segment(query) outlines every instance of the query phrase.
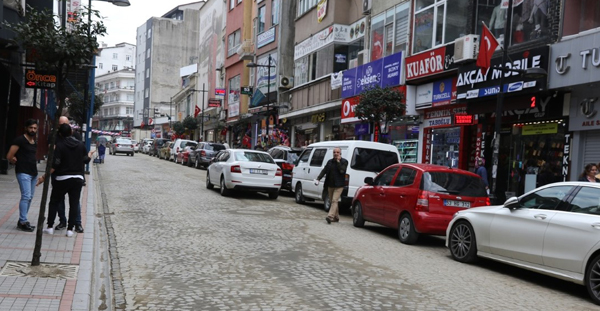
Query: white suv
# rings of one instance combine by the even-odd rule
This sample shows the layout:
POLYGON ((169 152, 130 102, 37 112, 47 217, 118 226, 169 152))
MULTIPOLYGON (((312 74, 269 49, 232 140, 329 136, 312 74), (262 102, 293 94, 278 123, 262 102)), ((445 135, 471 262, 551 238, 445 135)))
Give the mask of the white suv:
POLYGON ((179 152, 183 151, 187 144, 191 142, 190 146, 191 144, 195 145, 197 144, 195 141, 183 139, 176 139, 174 144, 170 151, 169 160, 170 161, 175 161, 176 157, 179 152))

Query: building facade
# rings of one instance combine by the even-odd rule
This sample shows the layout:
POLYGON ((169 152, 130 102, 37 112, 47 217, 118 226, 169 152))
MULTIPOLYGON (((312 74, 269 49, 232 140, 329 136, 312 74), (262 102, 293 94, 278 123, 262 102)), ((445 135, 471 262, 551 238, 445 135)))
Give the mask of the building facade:
MULTIPOLYGON (((126 68, 95 77, 95 82, 96 96, 101 96, 103 103, 102 107, 94 117, 92 128, 97 130, 126 133, 129 134, 133 128, 134 104, 135 76, 135 71, 131 68, 126 68)), ((137 138, 134 133, 133 138, 137 138)))
POLYGON ((108 47, 105 43, 100 43, 101 47, 95 61, 95 76, 99 77, 111 72, 119 71, 123 69, 135 69, 136 59, 135 61, 136 51, 136 47, 134 44, 126 43, 120 43, 112 47, 108 47))

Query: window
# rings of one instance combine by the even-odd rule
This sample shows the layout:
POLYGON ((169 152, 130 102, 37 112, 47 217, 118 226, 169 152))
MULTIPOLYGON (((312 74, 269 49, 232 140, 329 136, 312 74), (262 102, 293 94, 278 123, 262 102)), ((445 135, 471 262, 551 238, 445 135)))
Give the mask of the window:
POLYGON ((271 19, 272 17, 271 22, 272 26, 274 26, 278 24, 279 22, 279 0, 272 0, 271 15, 272 13, 271 19))
POLYGON ((481 178, 473 176, 458 173, 442 172, 424 172, 421 185, 422 190, 436 193, 475 197, 487 197, 487 192, 484 184, 481 178))
POLYGON ((571 204, 571 212, 589 214, 600 215, 600 189, 589 187, 583 187, 575 196, 571 204))
POLYGON ((129 114, 133 114, 133 107, 126 107, 126 114, 131 115, 129 114))
POLYGON ((150 39, 152 34, 152 29, 149 29, 147 34, 147 38, 150 39))
POLYGON ((111 58, 115 59, 118 59, 118 53, 113 53, 113 57, 111 58))
POLYGON ((543 189, 530 194, 518 200, 520 205, 523 208, 552 210, 556 209, 561 202, 572 189, 572 186, 557 186, 543 189))
POLYGON ((311 9, 317 5, 318 0, 299 0, 298 3, 298 16, 300 16, 307 12, 311 9))
POLYGON ((432 48, 441 45, 452 42, 456 39, 468 33, 467 28, 468 18, 465 18, 464 12, 464 8, 468 6, 470 0, 453 0, 450 5, 446 6, 447 0, 417 0, 416 4, 414 22, 414 34, 413 53, 418 53, 432 48))
POLYGON ((398 163, 398 156, 397 152, 384 151, 380 150, 363 148, 355 148, 350 163, 352 169, 364 171, 375 172, 379 172, 391 165, 398 163))
POLYGON ((327 153, 327 149, 317 149, 315 150, 310 163, 310 166, 314 166, 319 167, 321 166, 324 160, 326 153, 327 153))
POLYGON ((126 61, 131 61, 131 55, 126 55, 126 61))
POLYGON ((103 63, 99 63, 98 66, 99 69, 103 69, 103 63))
POLYGON ((150 49, 149 47, 146 51, 146 58, 149 58, 150 56, 150 49))
POLYGON ((283 150, 276 148, 269 150, 269 154, 275 159, 284 159, 285 153, 283 150))
POLYGON ((254 162, 271 163, 275 163, 272 158, 268 155, 263 153, 245 151, 243 152, 235 152, 235 159, 236 161, 245 162, 254 162))
POLYGON ((234 9, 235 8, 235 4, 236 0, 230 0, 230 10, 234 9))
POLYGON ((134 101, 134 95, 132 94, 127 94, 127 101, 134 101))
POLYGON ((148 98, 149 94, 149 89, 145 89, 145 98, 148 98))
POLYGON ((329 50, 335 47, 332 45, 316 52, 301 58, 295 61, 295 81, 298 81, 297 84, 298 85, 312 81, 319 77, 321 77, 332 72, 333 70, 333 50, 329 50), (332 63, 322 63, 330 60, 332 63))
POLYGON ((414 182, 417 173, 415 170, 408 168, 402 168, 396 179, 394 183, 394 186, 405 186, 412 185, 414 182))
POLYGON ((228 81, 229 92, 228 93, 228 103, 230 104, 234 104, 239 103, 241 91, 241 77, 242 76, 238 75, 228 81))
POLYGON ((308 162, 312 149, 313 148, 307 148, 301 155, 298 162, 308 162))
POLYGON ((266 6, 263 6, 258 9, 258 17, 257 15, 258 23, 258 32, 259 34, 265 31, 265 26, 266 10, 266 6))
POLYGON ((236 53, 241 43, 241 29, 240 31, 239 29, 229 35, 228 38, 228 57, 229 57, 236 53))
POLYGON ((117 71, 118 70, 118 66, 116 65, 112 65, 112 71, 117 71))
POLYGON ((392 185, 392 182, 396 173, 398 169, 397 167, 393 167, 393 168, 388 169, 377 176, 374 181, 374 185, 377 186, 388 186, 392 185))
POLYGON ((149 68, 147 68, 146 71, 146 78, 149 78, 149 68))

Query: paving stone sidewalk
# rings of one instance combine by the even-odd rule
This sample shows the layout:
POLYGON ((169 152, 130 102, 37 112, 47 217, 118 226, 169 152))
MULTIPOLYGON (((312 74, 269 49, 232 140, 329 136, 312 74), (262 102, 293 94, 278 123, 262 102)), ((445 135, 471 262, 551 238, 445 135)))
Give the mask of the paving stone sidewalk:
MULTIPOLYGON (((0 311, 5 310, 90 310, 92 305, 92 285, 94 246, 94 194, 93 167, 90 162, 91 175, 86 175, 87 186, 82 189, 81 214, 84 233, 75 233, 73 237, 66 237, 66 230, 55 231, 53 235, 43 234, 40 260, 42 265, 50 267, 48 277, 33 277, 28 273, 35 245, 36 232, 26 232, 18 230, 16 225, 19 217, 19 205, 20 192, 14 169, 9 170, 8 175, 0 175, 0 311)), ((28 215, 28 219, 32 225, 37 225, 43 189, 43 185, 36 187, 34 197, 28 215)), ((43 174, 47 162, 42 161, 38 165, 39 175, 43 174)), ((51 191, 50 186, 48 198, 51 191)))

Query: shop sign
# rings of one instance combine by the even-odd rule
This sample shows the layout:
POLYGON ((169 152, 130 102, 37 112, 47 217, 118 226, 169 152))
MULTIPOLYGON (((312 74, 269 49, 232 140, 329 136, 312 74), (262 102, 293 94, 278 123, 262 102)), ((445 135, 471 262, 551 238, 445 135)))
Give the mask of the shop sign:
POLYGON ((579 37, 551 45, 551 54, 554 61, 549 72, 550 77, 549 82, 549 88, 557 88, 590 83, 600 81, 600 32, 579 37))
POLYGON ((416 109, 420 109, 429 108, 432 106, 433 92, 433 83, 428 83, 421 85, 417 86, 416 97, 416 109))
POLYGON ((343 72, 342 93, 343 98, 351 97, 359 94, 365 90, 376 85, 383 87, 400 85, 402 58, 402 52, 400 52, 348 70, 343 72))
POLYGON ((221 107, 221 99, 212 98, 208 100, 208 107, 221 107))
POLYGON ((331 89, 333 90, 342 87, 343 77, 343 73, 341 70, 340 72, 331 74, 331 89))
POLYGON ((44 73, 37 72, 33 69, 28 69, 25 76, 25 82, 26 88, 49 89, 55 88, 57 83, 57 79, 56 75, 44 73))
POLYGON ((369 123, 359 123, 355 124, 355 136, 370 134, 370 127, 369 123))
POLYGON ((320 0, 317 6, 317 15, 318 21, 320 24, 325 17, 327 13, 327 0, 320 0))
POLYGON ((441 118, 436 118, 432 119, 424 120, 424 126, 427 127, 445 126, 453 124, 452 123, 452 117, 445 117, 441 118))
POLYGON ((358 24, 362 25, 353 27, 346 25, 334 24, 324 29, 298 44, 294 48, 294 61, 324 47, 332 43, 348 43, 364 36, 366 19, 364 18, 352 25, 358 24), (356 33, 356 29, 362 30, 359 38, 358 33, 356 33))
POLYGON ((247 95, 252 96, 253 94, 253 87, 249 86, 245 86, 241 87, 241 92, 239 92, 243 95, 247 95))
POLYGON ((598 115, 597 104, 599 97, 587 97, 579 101, 578 104, 572 104, 570 107, 570 115, 569 130, 572 131, 589 130, 593 130, 600 129, 600 116, 598 115))
MULTIPOLYGON (((491 60, 491 66, 487 73, 483 74, 481 68, 474 63, 460 67, 457 82, 457 99, 470 99, 496 95, 500 92, 499 80, 503 73, 505 78, 503 86, 503 92, 508 93, 518 93, 516 92, 531 93, 536 92, 546 88, 546 78, 532 80, 523 78, 518 72, 503 72, 499 69, 493 67, 499 67, 501 63, 501 58, 495 58, 491 60)), ((506 62, 505 67, 515 69, 524 70, 532 68, 548 68, 548 61, 549 47, 542 47, 520 53, 510 54, 510 61, 506 62)))
POLYGON ((457 68, 457 66, 454 62, 454 43, 445 46, 408 57, 405 59, 406 67, 406 80, 412 80, 429 76, 457 68))
POLYGON ((272 42, 274 42, 275 38, 275 27, 273 27, 266 31, 265 31, 257 36, 257 48, 263 47, 264 46, 272 42))
POLYGON ((570 154, 570 138, 571 134, 567 133, 566 132, 563 150, 562 173, 563 177, 563 181, 567 181, 569 168, 570 154))
POLYGON ((321 123, 325 122, 326 116, 324 112, 323 113, 313 114, 311 117, 311 122, 315 124, 321 123))
POLYGON ((467 114, 456 114, 454 117, 454 124, 459 125, 469 125, 473 124, 474 119, 473 115, 467 114))
POLYGON ((451 78, 447 79, 444 79, 433 83, 432 106, 435 107, 446 105, 449 105, 451 102, 456 100, 457 93, 456 89, 456 85, 457 79, 455 78, 451 78))
POLYGON ((342 104, 341 119, 341 123, 357 122, 359 120, 355 115, 354 111, 357 104, 358 106, 359 102, 359 98, 360 97, 357 96, 353 97, 344 99, 342 104))
POLYGON ((438 109, 426 111, 424 115, 424 127, 428 127, 447 126, 453 124, 453 116, 458 114, 463 115, 467 113, 465 105, 461 105, 450 108, 438 109))
POLYGON ((239 102, 237 103, 230 103, 229 102, 227 111, 228 113, 228 117, 234 117, 239 116, 239 102))
POLYGON ((216 88, 215 91, 215 96, 225 96, 226 92, 227 91, 223 88, 216 88))
POLYGON ((550 134, 554 134, 558 133, 558 123, 554 122, 552 123, 536 124, 524 125, 522 128, 522 136, 533 135, 550 134))

